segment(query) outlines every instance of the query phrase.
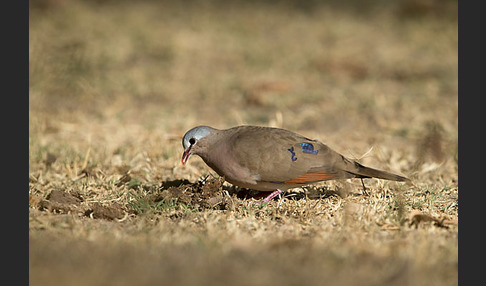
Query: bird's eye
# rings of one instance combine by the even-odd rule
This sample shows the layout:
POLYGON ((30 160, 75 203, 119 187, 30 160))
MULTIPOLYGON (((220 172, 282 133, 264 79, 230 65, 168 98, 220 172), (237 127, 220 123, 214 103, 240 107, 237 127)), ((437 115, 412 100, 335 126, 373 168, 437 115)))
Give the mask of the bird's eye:
POLYGON ((189 141, 190 144, 192 145, 196 143, 196 142, 195 138, 191 138, 189 141))

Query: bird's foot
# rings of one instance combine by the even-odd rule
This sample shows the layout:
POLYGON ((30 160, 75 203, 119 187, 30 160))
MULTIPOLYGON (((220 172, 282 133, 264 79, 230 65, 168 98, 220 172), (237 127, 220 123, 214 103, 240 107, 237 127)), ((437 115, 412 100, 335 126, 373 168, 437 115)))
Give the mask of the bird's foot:
POLYGON ((277 189, 278 190, 274 191, 266 197, 260 201, 255 204, 257 204, 263 206, 266 204, 275 197, 282 193, 282 191, 277 189))

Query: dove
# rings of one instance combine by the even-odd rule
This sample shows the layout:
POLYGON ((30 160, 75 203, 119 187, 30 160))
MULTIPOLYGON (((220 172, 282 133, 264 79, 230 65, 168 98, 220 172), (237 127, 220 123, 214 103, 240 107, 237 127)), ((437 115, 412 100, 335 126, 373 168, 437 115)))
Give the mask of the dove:
POLYGON ((406 177, 365 166, 340 154, 318 140, 314 140, 285 129, 270 127, 243 125, 221 130, 208 126, 197 126, 186 132, 182 140, 184 150, 181 161, 184 166, 192 155, 198 155, 207 165, 228 182, 236 186, 271 193, 261 201, 262 204, 268 202, 280 194, 292 188, 300 187, 322 181, 355 178, 375 178, 396 181, 410 181, 406 177))

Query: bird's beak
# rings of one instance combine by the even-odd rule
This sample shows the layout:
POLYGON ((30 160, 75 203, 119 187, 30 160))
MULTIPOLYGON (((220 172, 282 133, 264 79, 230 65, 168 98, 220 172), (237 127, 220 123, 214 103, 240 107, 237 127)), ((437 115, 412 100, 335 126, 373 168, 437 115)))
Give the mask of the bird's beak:
POLYGON ((192 154, 190 153, 192 145, 190 146, 184 151, 181 162, 182 162, 183 166, 184 165, 188 162, 187 161, 192 154))

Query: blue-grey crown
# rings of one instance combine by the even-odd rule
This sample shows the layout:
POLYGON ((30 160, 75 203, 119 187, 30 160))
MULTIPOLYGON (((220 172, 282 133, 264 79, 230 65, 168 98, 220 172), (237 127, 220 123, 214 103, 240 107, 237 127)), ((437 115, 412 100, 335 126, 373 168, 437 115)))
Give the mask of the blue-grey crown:
POLYGON ((197 126, 187 131, 183 138, 182 142, 184 149, 186 149, 190 146, 194 144, 198 141, 206 136, 210 133, 212 128, 208 126, 197 126))

